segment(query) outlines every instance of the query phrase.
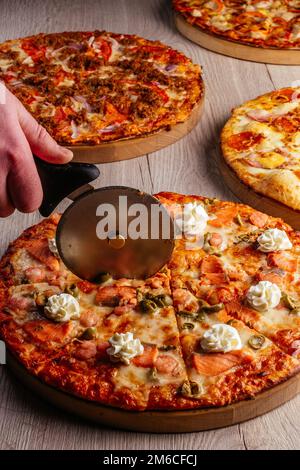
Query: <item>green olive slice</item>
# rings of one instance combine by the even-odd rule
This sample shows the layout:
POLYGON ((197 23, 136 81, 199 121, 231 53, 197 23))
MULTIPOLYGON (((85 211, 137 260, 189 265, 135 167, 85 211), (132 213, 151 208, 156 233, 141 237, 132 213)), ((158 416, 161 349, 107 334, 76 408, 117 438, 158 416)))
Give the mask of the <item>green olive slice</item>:
POLYGON ((262 335, 252 335, 248 340, 248 342, 249 346, 256 350, 260 349, 263 345, 265 342, 265 337, 262 335))

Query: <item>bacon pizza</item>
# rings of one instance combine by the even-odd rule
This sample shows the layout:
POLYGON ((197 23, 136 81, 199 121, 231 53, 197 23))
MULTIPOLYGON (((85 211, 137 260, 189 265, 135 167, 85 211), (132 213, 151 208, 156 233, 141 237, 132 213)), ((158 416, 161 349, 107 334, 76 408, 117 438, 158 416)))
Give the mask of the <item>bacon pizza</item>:
POLYGON ((250 398, 284 381, 300 370, 300 342, 299 235, 281 220, 273 218, 244 205, 196 196, 185 196, 173 193, 159 193, 157 197, 174 218, 178 233, 172 258, 162 270, 148 280, 114 279, 105 273, 96 285, 79 279, 64 268, 55 246, 55 234, 59 216, 55 215, 24 232, 18 240, 12 242, 0 265, 0 335, 13 355, 24 365, 28 372, 54 387, 87 400, 129 410, 175 410, 222 406, 250 398))

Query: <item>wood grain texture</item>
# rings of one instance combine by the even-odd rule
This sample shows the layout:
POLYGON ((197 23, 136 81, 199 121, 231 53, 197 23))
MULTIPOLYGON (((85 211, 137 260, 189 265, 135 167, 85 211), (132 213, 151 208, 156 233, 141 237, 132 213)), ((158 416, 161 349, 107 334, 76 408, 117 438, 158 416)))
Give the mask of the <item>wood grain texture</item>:
MULTIPOLYGON (((227 199, 234 199, 220 177, 213 156, 220 130, 233 107, 258 95, 300 79, 300 67, 273 66, 242 61, 219 55, 200 48, 177 33, 173 23, 169 0, 23 0, 21 8, 19 0, 1 0, 0 41, 36 33, 69 30, 90 30, 95 28, 127 33, 137 33, 149 39, 159 39, 184 52, 203 67, 207 89, 205 111, 200 123, 188 136, 159 152, 133 160, 101 165, 101 175, 96 186, 115 184, 132 186, 151 192, 170 190, 185 193, 195 193, 227 199)), ((272 412, 243 424, 213 431, 198 433, 171 435, 156 435, 112 430, 81 421, 54 408, 35 397, 14 379, 5 366, 0 366, 0 449, 218 449, 298 449, 300 445, 300 396, 272 412)), ((0 221, 0 251, 4 251, 9 241, 13 239, 25 228, 39 220, 38 214, 25 215, 16 213, 8 219, 0 221)), ((63 210, 67 203, 63 202, 58 209, 63 210)))

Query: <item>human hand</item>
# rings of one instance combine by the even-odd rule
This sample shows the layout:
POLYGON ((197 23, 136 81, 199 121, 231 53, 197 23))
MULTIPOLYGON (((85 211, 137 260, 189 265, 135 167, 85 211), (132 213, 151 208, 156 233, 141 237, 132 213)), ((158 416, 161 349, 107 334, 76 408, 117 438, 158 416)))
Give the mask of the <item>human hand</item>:
POLYGON ((42 202, 43 194, 41 183, 33 158, 33 154, 41 159, 54 164, 66 164, 71 160, 73 155, 71 151, 58 145, 42 126, 40 126, 37 122, 14 95, 7 90, 1 82, 0 85, 4 90, 4 99, 1 105, 0 101, 0 217, 6 217, 12 214, 16 208, 22 212, 32 212, 39 208, 42 202))

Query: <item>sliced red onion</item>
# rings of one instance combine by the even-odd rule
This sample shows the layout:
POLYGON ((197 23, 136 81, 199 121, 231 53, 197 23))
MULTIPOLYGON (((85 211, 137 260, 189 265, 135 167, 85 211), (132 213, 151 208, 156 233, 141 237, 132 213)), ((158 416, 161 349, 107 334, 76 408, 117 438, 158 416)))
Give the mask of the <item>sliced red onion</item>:
POLYGON ((114 131, 120 127, 120 124, 113 124, 99 130, 100 133, 109 133, 114 131))
POLYGON ((78 137, 79 133, 78 126, 73 122, 75 121, 71 121, 71 127, 72 133, 71 137, 72 139, 76 139, 78 137))
POLYGON ((95 37, 93 36, 91 36, 88 41, 89 48, 90 47, 91 47, 95 39, 95 37))
POLYGON ((174 71, 177 67, 177 65, 175 64, 169 64, 165 67, 165 71, 170 72, 174 71))
POLYGON ((91 107, 85 98, 86 97, 84 97, 80 95, 75 95, 74 97, 75 101, 79 102, 79 103, 83 104, 83 105, 86 110, 86 111, 90 113, 92 111, 91 108, 91 107))

